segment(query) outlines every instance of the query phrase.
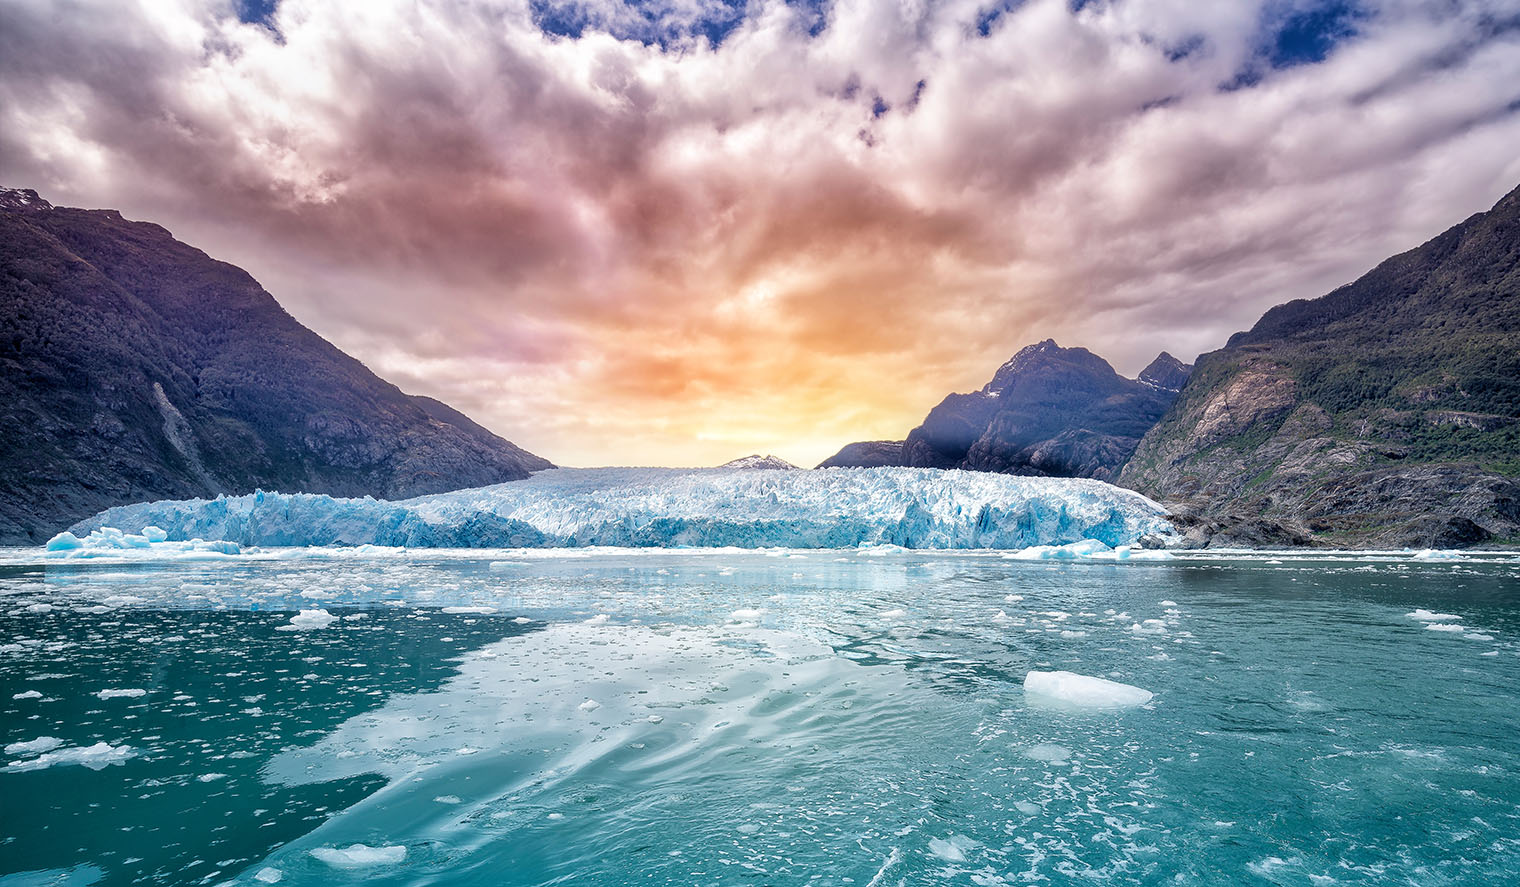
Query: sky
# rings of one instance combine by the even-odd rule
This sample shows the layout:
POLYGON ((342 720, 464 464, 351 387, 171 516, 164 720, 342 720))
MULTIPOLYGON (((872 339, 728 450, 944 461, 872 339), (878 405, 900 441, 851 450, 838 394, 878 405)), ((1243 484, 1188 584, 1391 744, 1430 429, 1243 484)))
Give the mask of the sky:
POLYGON ((852 440, 902 438, 945 393, 977 389, 1020 347, 1047 338, 1089 348, 1132 376, 1162 349, 1191 361, 1280 301, 1318 296, 1492 204, 1520 182, 1520 0, 980 2, 976 0, 650 0, 0 0, 0 185, 35 188, 56 205, 119 208, 252 273, 295 317, 409 392, 438 396, 505 437, 562 465, 705 465, 762 452, 811 466, 852 440))

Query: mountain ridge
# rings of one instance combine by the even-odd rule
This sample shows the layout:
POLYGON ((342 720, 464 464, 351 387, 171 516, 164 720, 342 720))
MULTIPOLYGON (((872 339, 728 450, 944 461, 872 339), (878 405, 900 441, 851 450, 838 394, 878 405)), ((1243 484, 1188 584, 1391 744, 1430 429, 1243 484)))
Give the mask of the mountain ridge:
POLYGON ((1182 509, 1196 541, 1393 547, 1467 545, 1520 538, 1520 288, 1520 192, 1518 187, 1496 203, 1420 245, 1381 262, 1361 277, 1317 299, 1295 299, 1268 310, 1251 329, 1232 335, 1222 349, 1201 356, 1188 386, 1140 445, 1120 476, 1120 483, 1182 509))

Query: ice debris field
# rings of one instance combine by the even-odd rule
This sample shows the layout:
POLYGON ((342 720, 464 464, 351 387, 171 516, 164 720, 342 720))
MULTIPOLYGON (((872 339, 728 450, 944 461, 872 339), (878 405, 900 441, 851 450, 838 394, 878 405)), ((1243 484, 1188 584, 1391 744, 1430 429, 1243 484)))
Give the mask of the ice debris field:
POLYGON ((789 471, 654 469, 551 469, 517 482, 396 501, 263 492, 211 500, 162 501, 112 508, 53 539, 48 548, 60 552, 170 545, 191 555, 237 554, 242 546, 304 546, 359 545, 480 548, 629 547, 850 548, 885 545, 919 549, 1047 549, 1030 557, 1078 558, 1133 544, 1146 535, 1172 535, 1163 507, 1141 495, 1096 480, 1016 477, 989 473, 902 468, 789 471), (120 533, 113 528, 145 528, 141 535, 120 533))

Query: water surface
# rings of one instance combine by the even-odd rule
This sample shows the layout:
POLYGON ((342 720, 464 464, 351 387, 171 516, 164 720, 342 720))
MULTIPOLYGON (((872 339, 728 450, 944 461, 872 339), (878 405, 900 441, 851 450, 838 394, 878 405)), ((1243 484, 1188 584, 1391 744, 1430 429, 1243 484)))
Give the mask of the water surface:
POLYGON ((32 564, 30 552, 9 552, 0 568, 0 740, 11 747, 0 761, 0 884, 533 884, 1505 884, 1520 866, 1520 567, 1512 556, 1429 562, 1407 556, 1180 558, 1161 563, 1057 564, 942 552, 426 552, 366 549, 284 551, 198 562, 32 564), (1020 684, 1029 669, 1061 669, 1130 683, 1157 694, 1141 708, 1084 713, 1026 698, 1020 684), (291 631, 293 614, 319 608, 335 618, 322 627, 291 631))

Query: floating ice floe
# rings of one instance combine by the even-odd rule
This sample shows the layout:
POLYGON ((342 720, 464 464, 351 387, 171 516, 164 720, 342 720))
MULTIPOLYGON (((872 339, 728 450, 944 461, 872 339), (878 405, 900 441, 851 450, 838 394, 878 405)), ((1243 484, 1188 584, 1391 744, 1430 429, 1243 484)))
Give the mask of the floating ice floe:
POLYGON ((1070 749, 1056 744, 1048 743, 1041 743, 1026 749, 1022 752, 1023 756, 1032 760, 1055 764, 1063 764, 1067 762, 1072 754, 1070 749))
POLYGON ((1059 705, 1080 708, 1117 708, 1144 705, 1152 700, 1154 694, 1141 688, 1105 679, 1061 671, 1029 671, 1024 679, 1025 695, 1039 702, 1052 702, 1059 705))
POLYGON ((356 843, 345 848, 322 847, 311 850, 310 855, 331 866, 339 868, 360 868, 386 864, 394 864, 402 862, 407 854, 406 847, 397 845, 376 847, 356 843))
POLYGON ((966 852, 976 849, 980 844, 974 840, 962 835, 952 835, 947 839, 931 838, 927 846, 931 854, 949 862, 966 862, 966 852))
POLYGON ((144 688, 127 688, 125 689, 103 689, 94 694, 101 700, 107 700, 117 698, 139 698, 145 696, 147 692, 144 688))
POLYGON ((338 621, 339 617, 324 609, 301 609, 298 614, 291 617, 288 625, 279 627, 282 630, 312 630, 323 629, 338 621))
POLYGON ((1129 544, 1112 547, 1096 539, 1087 539, 1063 545, 1036 545, 1005 555, 1010 560, 1083 560, 1106 561, 1150 560, 1167 560, 1173 556, 1168 552, 1163 550, 1143 549, 1129 544))
POLYGON ((16 756, 27 756, 40 754, 54 750, 63 744, 61 739, 49 736, 43 736, 34 740, 11 743, 5 746, 4 750, 6 754, 16 756))
POLYGON ((1444 622, 1459 621, 1463 618, 1459 615, 1435 612, 1421 608, 1407 614, 1409 618, 1424 622, 1444 622))
POLYGON ((22 772, 45 769, 55 765, 78 764, 94 770, 102 769, 107 766, 124 762, 134 754, 132 748, 127 745, 113 746, 105 742, 99 742, 91 746, 62 748, 47 751, 35 757, 12 762, 4 768, 4 772, 22 772))
POLYGON ((551 469, 516 482, 398 501, 335 498, 323 495, 262 493, 208 500, 161 501, 113 508, 73 528, 105 534, 96 543, 63 533, 49 545, 56 551, 89 550, 92 545, 142 546, 188 544, 129 537, 111 527, 153 526, 175 539, 215 539, 246 546, 374 545, 425 547, 706 547, 1024 549, 1094 541, 1095 545, 1073 550, 1071 556, 1118 560, 1166 555, 1128 547, 1144 534, 1175 535, 1161 506, 1141 495, 1096 480, 1019 477, 991 473, 907 468, 878 468, 778 472, 672 469, 551 469))
POLYGON ((1450 550, 1442 550, 1426 549, 1414 553, 1412 557, 1417 560, 1453 561, 1462 559, 1461 552, 1450 550))

